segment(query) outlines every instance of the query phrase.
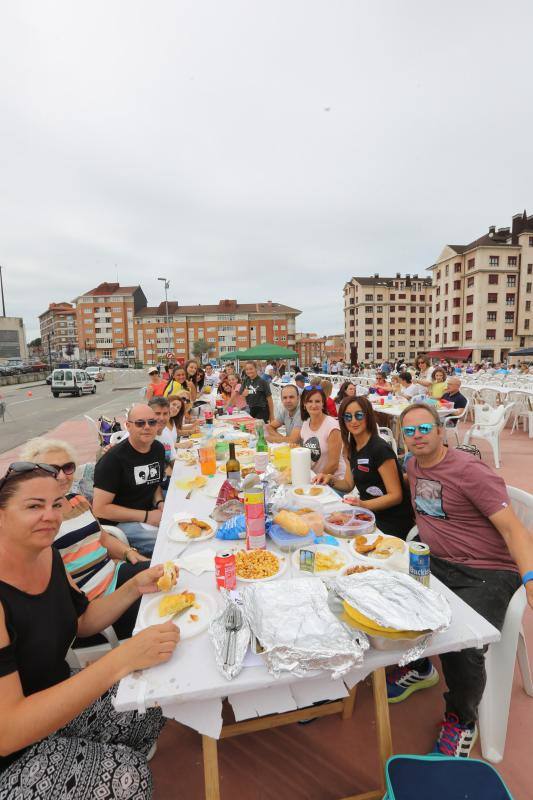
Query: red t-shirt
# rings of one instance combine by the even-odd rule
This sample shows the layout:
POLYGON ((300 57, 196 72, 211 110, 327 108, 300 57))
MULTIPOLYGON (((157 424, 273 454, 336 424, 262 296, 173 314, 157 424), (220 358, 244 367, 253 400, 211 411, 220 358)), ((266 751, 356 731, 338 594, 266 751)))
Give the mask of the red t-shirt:
POLYGON ((502 569, 518 571, 503 538, 487 517, 509 506, 510 502, 504 481, 479 459, 460 450, 449 449, 441 463, 427 469, 420 467, 414 457, 408 460, 406 469, 410 484, 411 496, 421 541, 429 545, 432 554, 452 562, 482 569, 502 569))
POLYGON ((333 399, 329 396, 326 400, 327 414, 330 416, 337 418, 338 414, 337 408, 335 403, 333 399))

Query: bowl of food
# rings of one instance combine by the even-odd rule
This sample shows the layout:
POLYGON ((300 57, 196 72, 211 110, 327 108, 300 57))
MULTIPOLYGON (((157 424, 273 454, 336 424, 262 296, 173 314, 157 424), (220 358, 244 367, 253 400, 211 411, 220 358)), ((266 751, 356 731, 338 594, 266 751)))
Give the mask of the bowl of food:
POLYGON ((336 537, 343 538, 353 538, 359 535, 370 533, 375 530, 375 516, 371 511, 360 508, 345 508, 334 510, 327 514, 324 519, 326 532, 336 537))

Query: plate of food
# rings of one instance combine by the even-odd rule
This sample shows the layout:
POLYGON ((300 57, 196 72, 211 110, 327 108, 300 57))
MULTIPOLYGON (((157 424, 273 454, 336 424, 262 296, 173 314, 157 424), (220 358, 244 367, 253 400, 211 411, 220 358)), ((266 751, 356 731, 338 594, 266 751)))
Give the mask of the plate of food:
POLYGON ((290 494, 292 500, 300 504, 305 503, 311 500, 320 503, 324 503, 339 502, 339 497, 330 486, 322 485, 315 485, 311 484, 303 487, 292 488, 290 494))
POLYGON ((284 572, 287 566, 287 561, 285 556, 276 554, 268 550, 260 549, 252 550, 235 550, 237 580, 244 582, 269 581, 277 578, 284 572))
POLYGON ((293 567, 303 573, 309 572, 321 576, 329 576, 338 574, 352 562, 351 556, 347 551, 332 545, 319 544, 301 548, 295 551, 292 556, 293 567))
POLYGON ((215 534, 216 527, 216 522, 184 513, 180 513, 175 515, 167 530, 167 537, 176 542, 205 541, 212 538, 215 534))
POLYGON ((334 536, 342 538, 352 538, 360 534, 367 534, 375 530, 375 515, 371 511, 361 508, 348 508, 344 506, 325 515, 325 528, 326 532, 334 536))
POLYGON ((154 625, 172 621, 179 627, 181 640, 193 637, 206 630, 211 620, 218 610, 216 598, 201 591, 190 592, 190 591, 173 592, 163 595, 157 595, 148 601, 141 610, 137 627, 141 629, 154 625))
POLYGON ((400 538, 379 533, 372 533, 374 534, 358 535, 351 542, 355 555, 378 562, 384 567, 387 561, 396 557, 403 556, 407 549, 406 543, 400 538))
POLYGON ((186 466, 194 466, 197 464, 197 460, 194 454, 188 450, 176 450, 175 457, 176 460, 182 463, 186 466))

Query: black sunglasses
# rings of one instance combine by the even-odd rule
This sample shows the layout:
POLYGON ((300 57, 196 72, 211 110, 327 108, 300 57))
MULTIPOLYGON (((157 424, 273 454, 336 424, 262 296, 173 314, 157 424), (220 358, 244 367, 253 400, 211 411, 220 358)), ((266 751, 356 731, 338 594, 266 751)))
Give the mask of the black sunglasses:
POLYGON ((15 476, 36 471, 41 471, 52 477, 57 478, 58 471, 54 466, 42 463, 26 462, 15 462, 9 465, 7 472, 0 481, 0 493, 8 481, 15 476))
POLYGON ((65 463, 61 465, 53 464, 48 465, 52 467, 59 473, 61 470, 66 475, 73 475, 76 469, 76 465, 75 462, 71 461, 65 463))
POLYGON ((152 419, 142 420, 143 419, 130 421, 133 424, 138 428, 142 428, 146 426, 153 427, 157 426, 158 420, 155 418, 150 418, 152 419))

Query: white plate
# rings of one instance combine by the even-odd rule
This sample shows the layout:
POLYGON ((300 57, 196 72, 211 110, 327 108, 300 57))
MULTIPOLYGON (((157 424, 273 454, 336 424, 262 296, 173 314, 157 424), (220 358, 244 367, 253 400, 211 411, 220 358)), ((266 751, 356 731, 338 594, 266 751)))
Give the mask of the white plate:
POLYGON ((204 494, 211 498, 216 499, 218 498, 218 495, 223 484, 225 479, 219 475, 215 476, 209 477, 205 486, 201 490, 204 494))
POLYGON ((334 502, 338 502, 342 499, 328 486, 323 486, 317 487, 313 485, 308 485, 308 486, 292 488, 291 493, 292 497, 298 502, 313 501, 324 504, 334 502), (321 488, 322 492, 318 495, 313 495, 309 493, 312 488, 321 488), (303 494, 299 494, 301 488, 303 490, 303 494))
MULTIPOLYGON (((300 573, 300 550, 309 550, 315 552, 320 552, 328 555, 337 554, 343 563, 337 569, 325 570, 321 570, 313 574, 319 577, 337 575, 347 566, 353 562, 350 553, 340 547, 336 547, 332 545, 318 544, 300 548, 292 554, 292 561, 295 569, 300 573)), ((309 574, 304 571, 300 574, 309 574)))
MULTIPOLYGON (((217 613, 218 607, 216 599, 207 593, 200 591, 194 591, 199 609, 193 606, 174 619, 180 630, 180 640, 191 638, 206 630, 213 616, 217 613), (195 621, 191 620, 191 613, 199 618, 195 621)), ((169 615, 160 618, 158 611, 159 602, 165 595, 159 593, 143 607, 137 626, 140 630, 152 625, 165 623, 173 618, 169 615)), ((172 592, 179 595, 179 592, 172 592)))
POLYGON ((213 538, 216 532, 217 524, 214 520, 198 517, 196 518, 210 526, 211 530, 207 532, 203 532, 199 537, 193 538, 186 535, 179 527, 180 522, 190 521, 193 515, 188 515, 181 513, 176 515, 167 528, 167 537, 173 541, 176 541, 182 543, 187 542, 202 542, 213 538))
POLYGON ((287 567, 287 557, 277 553, 273 553, 278 559, 280 566, 278 572, 271 576, 263 578, 253 579, 245 578, 241 578, 237 573, 237 581, 246 583, 263 582, 274 580, 276 579, 284 573, 287 567))
MULTIPOLYGON (((349 542, 350 551, 355 559, 370 563, 375 566, 384 568, 391 567, 397 569, 404 565, 404 561, 408 561, 408 548, 405 542, 401 542, 403 546, 401 550, 394 551, 392 555, 386 558, 376 558, 371 550, 369 554, 357 553, 354 544, 356 539, 351 539, 349 542)), ((373 543, 380 534, 385 538, 400 538, 377 533, 363 534, 369 544, 373 543)))

